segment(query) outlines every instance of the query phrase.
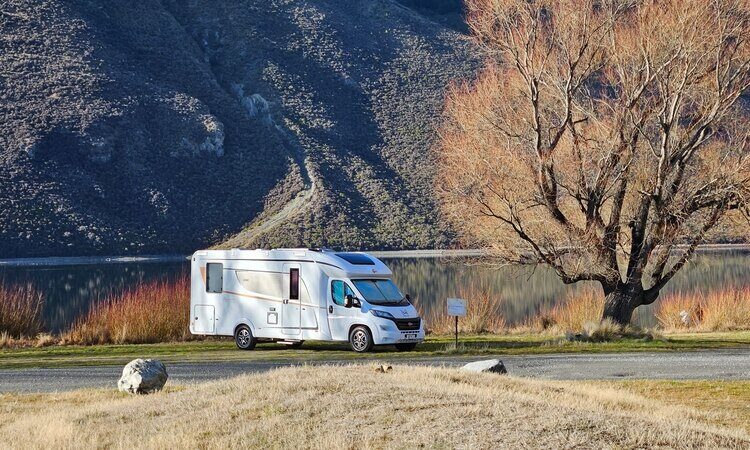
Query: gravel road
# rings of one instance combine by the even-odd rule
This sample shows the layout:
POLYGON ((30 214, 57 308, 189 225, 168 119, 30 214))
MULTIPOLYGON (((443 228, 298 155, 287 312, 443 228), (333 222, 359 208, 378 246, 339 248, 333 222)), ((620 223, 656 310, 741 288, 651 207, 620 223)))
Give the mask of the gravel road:
MULTIPOLYGON (((528 355, 524 356, 500 356, 511 375, 546 379, 571 380, 658 379, 722 379, 741 380, 750 379, 750 349, 663 353, 579 354, 528 355)), ((55 392, 87 387, 114 387, 122 369, 120 366, 100 366, 95 367, 40 369, 10 369, 0 370, 0 392, 55 392)), ((167 365, 171 383, 182 384, 223 378, 249 373, 266 371, 274 368, 302 364, 294 361, 232 361, 228 362, 172 363, 167 365)), ((491 358, 491 356, 476 356, 472 357, 444 357, 399 359, 394 363, 456 367, 471 361, 491 358)), ((348 364, 352 361, 330 360, 307 364, 348 364)), ((383 359, 356 363, 383 363, 383 359)))

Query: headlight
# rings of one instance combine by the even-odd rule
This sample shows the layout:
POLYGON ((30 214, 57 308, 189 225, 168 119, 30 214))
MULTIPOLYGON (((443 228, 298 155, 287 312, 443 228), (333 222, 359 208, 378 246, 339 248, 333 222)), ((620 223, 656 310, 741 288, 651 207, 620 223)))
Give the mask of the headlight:
POLYGON ((370 309, 370 313, 378 317, 389 319, 394 319, 394 316, 388 312, 374 309, 370 309))

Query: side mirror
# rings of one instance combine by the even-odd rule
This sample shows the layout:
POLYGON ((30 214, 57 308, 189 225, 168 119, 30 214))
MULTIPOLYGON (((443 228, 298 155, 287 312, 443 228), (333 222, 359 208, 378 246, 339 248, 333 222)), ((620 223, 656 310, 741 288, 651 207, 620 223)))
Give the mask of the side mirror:
POLYGON ((346 295, 344 299, 344 306, 347 308, 351 308, 353 304, 353 296, 349 294, 350 295, 346 295))
POLYGON ((406 293, 405 298, 409 303, 411 303, 411 298, 409 294, 407 294, 406 293))
POLYGON ((352 299, 352 306, 359 308, 361 307, 361 303, 359 299, 355 297, 355 298, 352 299))

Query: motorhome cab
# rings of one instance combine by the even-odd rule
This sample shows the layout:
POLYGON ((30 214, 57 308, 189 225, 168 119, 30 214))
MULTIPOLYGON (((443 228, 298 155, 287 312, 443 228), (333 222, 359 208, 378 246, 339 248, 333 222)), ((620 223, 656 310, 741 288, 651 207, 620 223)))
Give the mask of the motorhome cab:
POLYGON ((191 303, 190 332, 197 335, 233 336, 239 349, 250 350, 259 342, 281 342, 298 347, 304 340, 347 341, 355 352, 367 352, 375 345, 395 345, 398 350, 411 350, 424 339, 424 328, 416 310, 393 282, 391 271, 383 262, 365 253, 352 253, 313 249, 237 250, 198 250, 191 259, 191 303))

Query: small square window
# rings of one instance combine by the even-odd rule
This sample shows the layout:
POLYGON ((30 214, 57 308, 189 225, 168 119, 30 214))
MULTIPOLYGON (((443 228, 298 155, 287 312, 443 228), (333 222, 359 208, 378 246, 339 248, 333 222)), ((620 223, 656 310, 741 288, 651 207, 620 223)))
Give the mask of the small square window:
POLYGON ((219 263, 208 263, 206 273, 206 292, 211 293, 221 293, 223 290, 223 264, 219 263))

